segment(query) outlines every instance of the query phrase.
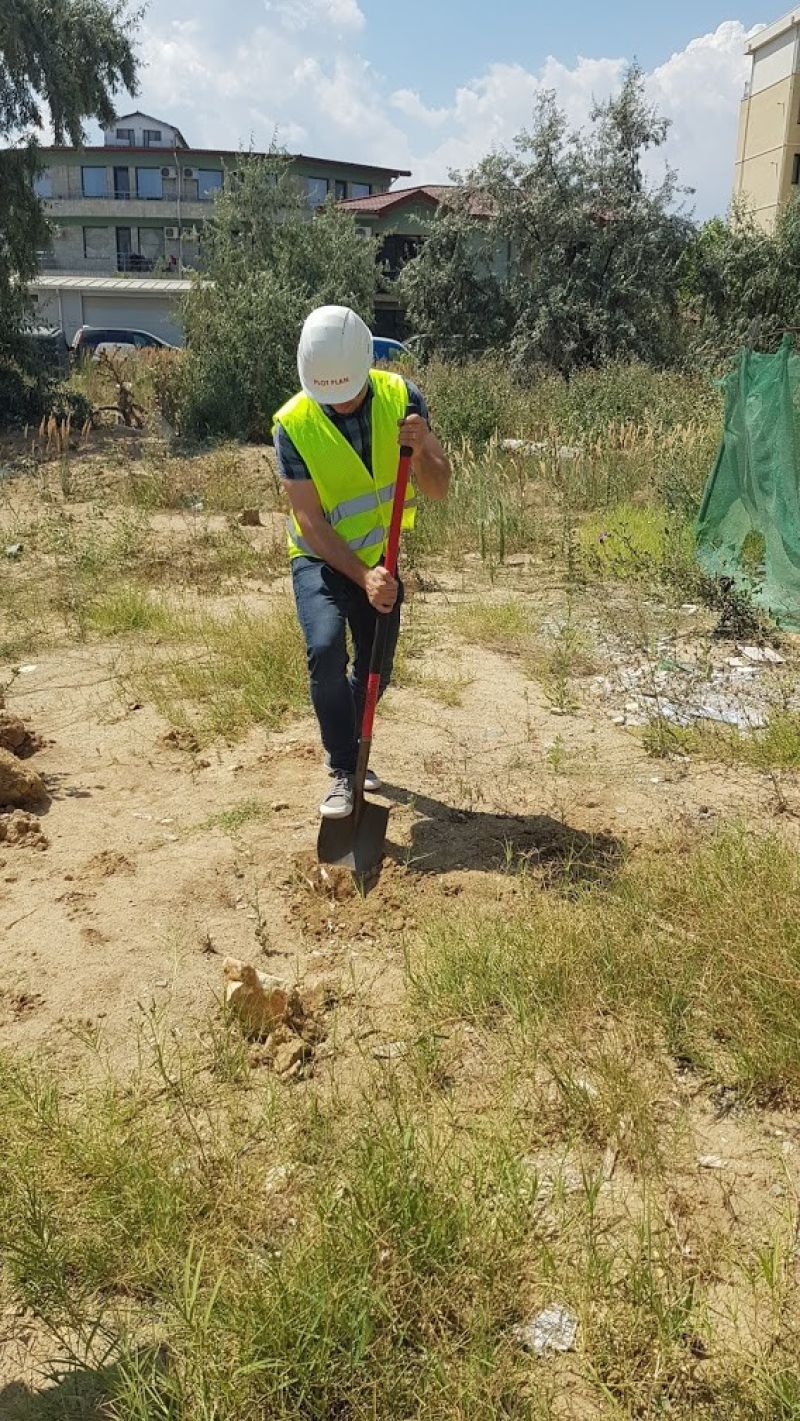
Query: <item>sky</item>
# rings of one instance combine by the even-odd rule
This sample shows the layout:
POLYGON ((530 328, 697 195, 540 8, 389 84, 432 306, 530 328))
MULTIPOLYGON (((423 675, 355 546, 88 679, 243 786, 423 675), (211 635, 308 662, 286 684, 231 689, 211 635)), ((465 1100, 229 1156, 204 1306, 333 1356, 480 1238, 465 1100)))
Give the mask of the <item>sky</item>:
POLYGON ((710 0, 672 0, 668 6, 638 0, 547 0, 404 0, 401 5, 382 0, 151 0, 140 28, 141 87, 134 106, 177 125, 197 147, 266 147, 273 138, 292 151, 412 170, 414 182, 446 181, 452 170, 465 170, 492 149, 507 146, 530 119, 537 91, 553 88, 575 127, 586 123, 594 101, 606 98, 619 84, 627 65, 636 58, 645 70, 648 93, 673 126, 653 175, 666 157, 694 193, 688 204, 700 219, 726 210, 731 194, 738 108, 749 66, 743 51, 748 34, 780 13, 738 0, 736 10, 710 0))

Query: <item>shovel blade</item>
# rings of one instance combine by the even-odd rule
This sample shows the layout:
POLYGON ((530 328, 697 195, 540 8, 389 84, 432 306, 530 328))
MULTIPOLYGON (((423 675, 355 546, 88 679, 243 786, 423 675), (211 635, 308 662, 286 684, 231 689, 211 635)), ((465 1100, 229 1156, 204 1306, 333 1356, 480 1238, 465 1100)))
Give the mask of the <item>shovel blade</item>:
POLYGON ((382 861, 390 808, 364 800, 359 814, 354 813, 344 819, 323 819, 320 826, 317 849, 319 862, 349 869, 359 878, 367 878, 378 870, 382 861))

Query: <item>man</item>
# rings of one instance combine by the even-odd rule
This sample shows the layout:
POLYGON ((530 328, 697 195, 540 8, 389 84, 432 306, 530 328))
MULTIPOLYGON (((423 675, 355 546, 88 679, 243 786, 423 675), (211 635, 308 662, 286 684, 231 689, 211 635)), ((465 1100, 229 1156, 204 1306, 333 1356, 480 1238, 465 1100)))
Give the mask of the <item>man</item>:
MULTIPOLYGON (((355 312, 345 307, 329 306, 316 309, 304 323, 298 350, 298 368, 302 391, 277 412, 273 431, 278 468, 291 508, 288 537, 294 595, 307 650, 311 696, 330 772, 330 786, 320 805, 321 816, 340 819, 352 813, 354 775, 376 615, 390 617, 381 689, 389 683, 399 629, 402 583, 390 575, 383 565, 401 444, 412 449, 412 477, 425 495, 436 500, 446 496, 450 478, 450 463, 429 426, 426 405, 417 387, 393 371, 373 370, 371 331, 355 312), (353 639, 353 662, 349 677, 346 632, 348 625, 353 639)), ((414 527, 415 489, 409 482, 402 527, 414 527)), ((364 786, 368 791, 380 789, 379 778, 370 770, 364 786)))

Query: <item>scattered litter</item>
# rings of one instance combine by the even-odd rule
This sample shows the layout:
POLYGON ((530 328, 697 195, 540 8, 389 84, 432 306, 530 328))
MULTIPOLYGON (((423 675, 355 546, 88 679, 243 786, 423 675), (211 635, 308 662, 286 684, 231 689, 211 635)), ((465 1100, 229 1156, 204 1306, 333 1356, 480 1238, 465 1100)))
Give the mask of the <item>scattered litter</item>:
POLYGON ((529 456, 541 456, 555 453, 560 460, 574 460, 582 457, 583 450, 576 446, 554 446, 547 442, 525 440, 517 438, 508 438, 501 441, 500 448, 506 452, 514 452, 529 456))
POLYGON ((19 666, 18 673, 22 675, 30 674, 36 671, 38 668, 37 664, 27 664, 19 666))
POLYGON ((402 1041, 392 1041, 378 1045, 373 1048, 372 1055, 377 1059, 397 1059, 403 1057, 407 1052, 408 1048, 406 1042, 402 1041))
POLYGON ((21 554, 23 550, 23 545, 21 542, 6 546, 4 550, 5 555, 7 558, 14 559, 18 558, 21 554))
POLYGON ((680 611, 687 615, 695 615, 699 610, 698 604, 685 603, 680 607, 680 611))
POLYGON ((694 719, 703 719, 733 726, 742 729, 762 729, 767 723, 767 715, 753 707, 743 707, 732 699, 719 695, 713 695, 708 697, 691 712, 694 719))
POLYGON ((701 1169, 714 1170, 722 1170, 725 1166, 721 1157, 711 1154, 699 1155, 696 1162, 701 1169))
POLYGON ((559 1306, 552 1306, 540 1312, 529 1323, 517 1325, 513 1330, 513 1335, 526 1349, 542 1355, 548 1352, 568 1352, 575 1348, 579 1320, 567 1310, 559 1306))
POLYGON ((155 982, 155 986, 159 988, 167 988, 169 984, 168 983, 167 979, 160 979, 155 982))
POLYGON ((747 658, 748 661, 758 663, 782 664, 785 662, 785 658, 772 648, 767 646, 763 647, 752 646, 747 646, 737 647, 743 657, 747 658))
POLYGON ((143 812, 132 811, 130 816, 142 820, 151 821, 151 823, 153 819, 153 815, 143 812))
POLYGON ((277 800, 271 804, 271 808, 272 812, 281 812, 289 809, 289 802, 277 800))
POLYGON ((284 1164, 277 1164, 266 1170, 264 1177, 264 1188, 266 1192, 271 1192, 277 1189, 288 1180, 293 1171, 291 1166, 284 1164))

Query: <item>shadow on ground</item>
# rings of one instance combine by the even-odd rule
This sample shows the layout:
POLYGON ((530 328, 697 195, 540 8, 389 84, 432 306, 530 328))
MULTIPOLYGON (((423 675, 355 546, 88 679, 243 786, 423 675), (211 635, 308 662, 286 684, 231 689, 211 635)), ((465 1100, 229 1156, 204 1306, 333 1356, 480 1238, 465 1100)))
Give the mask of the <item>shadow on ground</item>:
POLYGON ((409 846, 386 844, 389 856, 406 865, 412 873, 438 874, 460 870, 495 872, 503 869, 516 873, 527 868, 555 886, 581 885, 613 877, 628 855, 626 842, 608 833, 589 833, 546 815, 527 816, 458 809, 424 795, 412 794, 393 785, 384 784, 381 792, 391 803, 411 805, 420 817, 414 821, 409 846))
POLYGON ((104 1421, 108 1414, 105 1404, 108 1397, 113 1368, 100 1367, 96 1370, 89 1368, 72 1371, 60 1380, 45 1384, 40 1388, 33 1388, 22 1382, 13 1382, 0 1389, 0 1418, 4 1421, 104 1421))

